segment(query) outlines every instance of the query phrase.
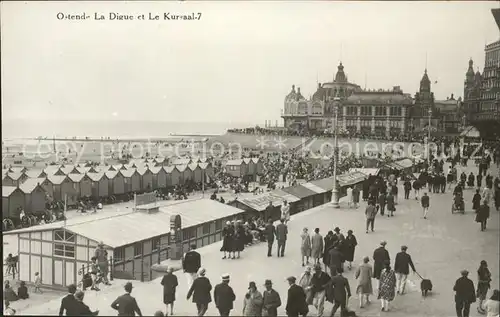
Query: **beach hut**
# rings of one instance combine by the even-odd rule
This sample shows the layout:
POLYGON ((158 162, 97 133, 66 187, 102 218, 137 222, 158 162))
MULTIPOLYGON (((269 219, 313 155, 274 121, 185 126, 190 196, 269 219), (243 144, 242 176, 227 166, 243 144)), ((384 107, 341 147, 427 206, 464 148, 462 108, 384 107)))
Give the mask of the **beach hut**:
POLYGON ((205 182, 206 182, 210 181, 208 180, 214 177, 214 171, 213 167, 211 163, 206 162, 204 163, 200 163, 198 164, 201 169, 205 172, 204 176, 205 182))
MULTIPOLYGON (((89 197, 93 196, 92 185, 93 181, 92 180, 88 175, 88 172, 87 174, 83 174, 81 179, 80 180, 79 184, 80 196, 83 197, 89 197)), ((74 176, 70 174, 70 176, 68 177, 74 176)))
POLYGON ((126 193, 140 191, 141 189, 141 176, 137 171, 136 169, 132 169, 128 170, 120 170, 119 173, 123 176, 124 180, 125 190, 126 193))
MULTIPOLYGON (((158 179, 160 173, 162 178, 163 177, 166 175, 162 167, 151 166, 149 169, 151 171, 152 175, 152 189, 155 190, 160 187, 159 186, 158 179)), ((165 180, 165 178, 161 180, 165 180)))
POLYGON ((242 159, 237 159, 233 160, 228 160, 225 164, 225 169, 226 173, 234 177, 242 177, 247 174, 246 173, 246 165, 242 159))
POLYGON ((108 177, 107 177, 105 172, 100 172, 98 173, 87 173, 88 178, 91 180, 91 187, 92 197, 105 197, 109 196, 109 186, 110 188, 109 182, 110 184, 108 177))
POLYGON ((176 157, 178 158, 173 158, 170 160, 170 164, 173 165, 187 165, 191 163, 193 163, 192 162, 190 158, 184 158, 176 157))
POLYGON ((18 209, 20 208, 25 209, 25 199, 24 194, 18 187, 14 186, 2 186, 2 211, 3 219, 13 217, 18 217, 19 213, 18 209))
POLYGON ((141 190, 150 192, 153 188, 153 174, 150 169, 147 166, 144 170, 144 168, 138 168, 137 171, 141 178, 141 190))
POLYGON ((64 169, 60 167, 57 171, 55 171, 52 175, 61 176, 65 176, 68 174, 66 173, 65 173, 64 169))
POLYGON ((76 192, 77 198, 78 199, 83 196, 81 194, 80 183, 81 181, 85 175, 86 174, 70 174, 66 176, 73 182, 73 186, 76 192))
POLYGON ((166 187, 169 187, 174 186, 179 183, 180 174, 176 168, 174 167, 176 166, 163 166, 163 168, 166 174, 166 187))
POLYGON ((109 179, 108 187, 109 185, 109 195, 120 195, 125 193, 125 187, 124 178, 120 171, 109 171, 105 173, 106 177, 109 179))
POLYGON ((255 167, 257 175, 262 175, 264 173, 264 169, 263 162, 259 157, 255 157, 251 159, 253 160, 252 161, 255 165, 255 167))
POLYGON ((163 164, 165 161, 165 157, 155 157, 154 159, 155 165, 163 165, 163 164))
POLYGON ((247 166, 247 169, 248 175, 255 176, 257 173, 257 167, 256 165, 251 158, 244 158, 243 161, 247 166))
POLYGON ((188 169, 191 173, 191 178, 195 183, 199 183, 202 182, 202 177, 203 177, 201 168, 199 167, 198 163, 192 163, 188 165, 188 169))
POLYGON ((67 201, 67 205, 75 205, 79 197, 78 184, 73 182, 68 176, 65 176, 60 184, 61 199, 63 202, 66 196, 67 201))
POLYGON ((119 169, 115 168, 115 166, 111 165, 110 164, 105 172, 110 171, 116 171, 119 169))
POLYGON ((27 212, 40 213, 45 212, 46 194, 41 185, 45 179, 29 179, 18 187, 23 192, 25 199, 25 209, 27 212))
POLYGON ((178 181, 178 183, 174 183, 173 181, 173 185, 175 186, 178 184, 183 185, 185 182, 187 177, 189 179, 191 176, 191 172, 192 171, 188 170, 187 165, 175 165, 175 167, 173 171, 177 170, 179 174, 178 181))

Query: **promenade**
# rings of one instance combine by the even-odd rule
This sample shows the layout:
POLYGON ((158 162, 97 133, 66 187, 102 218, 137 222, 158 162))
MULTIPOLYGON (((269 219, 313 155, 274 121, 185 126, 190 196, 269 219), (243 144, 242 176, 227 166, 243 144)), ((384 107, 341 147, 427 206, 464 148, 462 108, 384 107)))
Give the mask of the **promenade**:
MULTIPOLYGON (((469 270, 471 279, 477 284, 476 271, 481 260, 486 260, 493 275, 492 288, 499 288, 499 212, 492 209, 486 232, 481 232, 478 224, 474 222, 474 214, 471 209, 473 190, 468 188, 465 192, 466 214, 451 214, 452 191, 442 194, 430 194, 431 206, 427 221, 423 219, 420 206, 412 194, 409 200, 403 200, 403 191, 400 184, 399 203, 394 217, 389 218, 378 215, 375 221, 375 233, 365 234, 364 201, 358 209, 347 209, 345 202, 341 201, 341 209, 334 209, 328 204, 294 215, 289 225, 289 234, 284 258, 271 257, 266 256, 267 243, 262 243, 245 249, 241 259, 222 260, 220 250, 221 242, 198 249, 202 256, 202 266, 207 269, 207 276, 214 286, 220 282, 220 276, 224 273, 231 274, 231 284, 237 297, 232 315, 242 315, 242 301, 250 281, 255 281, 262 292, 264 279, 271 279, 284 304, 279 309, 279 314, 283 316, 286 303, 288 285, 285 279, 291 275, 298 276, 303 272, 300 256, 300 234, 304 226, 312 232, 317 226, 323 235, 337 226, 345 233, 351 228, 358 241, 353 270, 344 273, 349 280, 353 294, 348 306, 360 316, 368 317, 385 315, 418 317, 429 316, 454 316, 453 286, 462 269, 469 270), (431 279, 434 285, 433 293, 426 299, 422 299, 419 290, 420 279, 412 274, 408 277, 407 294, 397 297, 391 304, 391 312, 381 314, 379 301, 372 295, 372 304, 363 309, 358 309, 358 298, 355 292, 356 284, 353 275, 363 256, 372 256, 374 249, 378 247, 381 240, 386 240, 392 263, 402 244, 407 245, 418 272, 423 276, 431 279)), ((159 279, 143 283, 134 281, 134 294, 144 315, 151 315, 157 310, 165 310, 162 301, 162 287, 159 279)), ((115 280, 112 286, 106 287, 99 293, 87 291, 84 301, 93 309, 100 309, 100 315, 117 315, 110 307, 111 302, 123 292, 124 280, 115 280)), ((196 306, 185 298, 187 291, 186 280, 182 272, 176 272, 179 279, 174 315, 193 315, 196 311, 196 306)), ((61 298, 55 298, 40 305, 34 305, 18 313, 24 314, 43 315, 57 314, 61 298)), ((206 315, 218 315, 213 302, 206 315)), ((327 302, 324 315, 329 315, 332 305, 327 302)), ((470 316, 479 316, 473 304, 470 316)), ((310 316, 315 316, 316 310, 310 305, 310 316)), ((478 170, 471 164, 465 172, 478 170)), ((499 175, 496 167, 490 171, 492 175, 499 175)), ((16 302, 11 305, 16 308, 16 302)))

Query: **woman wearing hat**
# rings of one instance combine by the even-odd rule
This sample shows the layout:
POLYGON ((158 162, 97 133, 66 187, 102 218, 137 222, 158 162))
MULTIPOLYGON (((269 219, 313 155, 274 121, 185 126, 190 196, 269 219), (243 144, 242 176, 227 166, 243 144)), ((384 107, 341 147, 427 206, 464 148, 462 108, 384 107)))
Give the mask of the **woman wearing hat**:
POLYGON ((233 259, 235 258, 234 253, 233 247, 234 233, 234 227, 232 226, 230 221, 227 221, 225 226, 222 231, 223 240, 223 244, 220 250, 220 251, 224 253, 224 255, 222 259, 231 258, 231 252, 233 252, 233 259), (228 254, 228 256, 226 256, 226 251, 228 254))
POLYGON ((308 228, 303 228, 303 231, 301 235, 300 234, 301 240, 301 252, 302 264, 303 268, 305 266, 304 262, 304 258, 306 258, 306 262, 309 266, 309 259, 311 255, 311 238, 308 232, 308 228))
POLYGON ((248 291, 245 295, 243 302, 243 316, 262 316, 263 299, 262 295, 257 289, 255 281, 249 283, 248 291))
POLYGON ((491 274, 488 268, 487 262, 483 259, 480 263, 480 266, 477 272, 478 274, 477 294, 476 295, 479 300, 478 307, 478 312, 484 314, 485 312, 482 306, 482 305, 486 298, 487 293, 490 288, 491 276, 491 274))
POLYGON ((395 272, 390 268, 390 262, 385 262, 385 266, 383 271, 381 273, 380 278, 378 298, 381 300, 381 311, 389 311, 389 303, 393 300, 395 296, 396 280, 395 272))
POLYGON ((352 269, 352 262, 354 258, 355 248, 357 246, 357 242, 356 238, 353 234, 353 230, 348 230, 347 235, 344 242, 343 249, 344 260, 350 263, 349 264, 348 266, 349 270, 352 269))
POLYGON ((372 282, 371 280, 373 275, 373 271, 372 267, 369 263, 369 257, 364 257, 363 262, 357 269, 355 274, 355 278, 358 279, 358 285, 356 291, 359 297, 359 304, 360 308, 364 307, 363 299, 366 298, 366 303, 368 304, 370 303, 369 296, 373 293, 372 282))
POLYGON ((311 267, 307 266, 302 274, 299 279, 298 285, 301 286, 306 294, 306 300, 308 305, 312 305, 313 300, 312 285, 312 278, 313 274, 311 272, 311 267))

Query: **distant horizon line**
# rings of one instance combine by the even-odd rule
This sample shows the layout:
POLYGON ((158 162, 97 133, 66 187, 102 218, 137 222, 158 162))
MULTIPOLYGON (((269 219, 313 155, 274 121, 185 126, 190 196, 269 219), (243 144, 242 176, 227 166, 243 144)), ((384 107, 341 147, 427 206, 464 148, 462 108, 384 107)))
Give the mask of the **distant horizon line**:
POLYGON ((103 118, 93 119, 88 118, 82 119, 66 119, 60 118, 46 119, 24 118, 2 118, 1 122, 18 121, 44 122, 107 122, 140 122, 163 123, 197 123, 220 124, 233 124, 237 125, 242 124, 258 125, 260 123, 254 123, 250 122, 227 120, 229 121, 198 121, 200 120, 192 121, 186 121, 182 120, 174 121, 172 120, 168 121, 164 121, 156 119, 101 119, 103 118))

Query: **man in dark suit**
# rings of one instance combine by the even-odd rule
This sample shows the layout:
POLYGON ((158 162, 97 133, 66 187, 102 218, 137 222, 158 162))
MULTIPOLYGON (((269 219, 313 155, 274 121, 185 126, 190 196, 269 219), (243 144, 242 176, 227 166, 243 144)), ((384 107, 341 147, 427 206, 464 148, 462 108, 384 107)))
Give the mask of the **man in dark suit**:
POLYGON ((405 286, 408 274, 409 274, 409 267, 411 267, 414 273, 416 271, 410 255, 406 252, 407 250, 407 246, 402 246, 400 251, 396 256, 395 261, 394 270, 396 274, 397 282, 396 286, 397 294, 404 294, 405 286))
POLYGON ((471 303, 476 302, 476 297, 474 285, 473 281, 468 278, 468 270, 462 270, 461 273, 462 276, 458 279, 457 279, 453 289, 456 292, 455 297, 455 302, 457 317, 469 317, 470 307, 471 303))
MULTIPOLYGON (((389 262, 390 262, 390 258, 389 253, 385 247, 387 243, 386 241, 381 241, 380 243, 380 247, 376 249, 375 250, 373 254, 374 266, 373 274, 373 278, 377 279, 378 280, 380 279, 380 275, 384 267, 384 263, 389 262)), ((378 284, 377 287, 378 289, 378 284)))
POLYGON ((233 302, 235 301, 236 297, 233 290, 229 285, 230 278, 229 274, 223 274, 222 277, 222 283, 215 286, 214 293, 214 300, 215 304, 219 311, 220 316, 224 317, 229 316, 230 312, 233 308, 233 302))
POLYGON ((74 296, 74 293, 75 295, 77 289, 76 285, 72 284, 68 286, 68 294, 61 300, 61 304, 59 312, 59 316, 64 316, 64 311, 66 311, 66 316, 72 316, 75 314, 76 306, 76 300, 74 296))
POLYGON ((286 309, 287 316, 292 317, 298 317, 299 315, 306 316, 308 312, 308 306, 306 300, 306 295, 302 287, 295 284, 296 278, 292 276, 287 278, 290 286, 288 290, 288 295, 286 309))
POLYGON ((133 287, 131 282, 127 282, 124 288, 126 292, 125 294, 118 297, 111 305, 112 308, 118 311, 118 316, 135 316, 136 312, 138 316, 142 316, 141 310, 138 306, 136 299, 130 295, 132 291, 133 287))
POLYGON ((212 301, 210 293, 212 289, 212 286, 209 280, 205 275, 206 272, 204 268, 200 268, 198 272, 198 276, 194 281, 189 290, 187 296, 187 300, 189 300, 192 294, 193 298, 193 301, 196 305, 198 313, 198 316, 204 316, 208 308, 208 304, 212 301))
POLYGON ((281 222, 276 228, 276 236, 278 248, 277 249, 278 257, 282 256, 283 258, 285 249, 288 231, 287 227, 285 223, 285 219, 282 218, 280 221, 281 222))
POLYGON ((335 246, 334 248, 329 251, 329 264, 330 272, 332 276, 336 274, 337 271, 342 270, 343 270, 343 264, 342 266, 343 259, 343 255, 340 251, 339 246, 335 246))
POLYGON ((341 317, 345 317, 347 310, 347 302, 351 295, 350 287, 347 279, 342 276, 342 271, 339 269, 336 273, 332 272, 332 275, 334 275, 331 280, 331 286, 333 289, 333 298, 334 306, 332 309, 330 317, 333 317, 335 313, 340 306, 341 310, 341 317))
POLYGON ((201 257, 199 253, 195 250, 197 245, 191 245, 189 250, 184 256, 182 260, 182 264, 183 270, 186 275, 188 289, 190 288, 193 282, 197 275, 197 273, 201 266, 201 257))
POLYGON ((76 305, 74 313, 74 316, 97 316, 99 312, 99 310, 92 312, 88 306, 84 303, 83 302, 84 296, 84 292, 82 291, 77 291, 74 296, 76 300, 76 305))
POLYGON ((271 219, 269 219, 265 229, 265 235, 268 245, 268 251, 267 256, 270 257, 272 256, 272 248, 274 241, 276 233, 276 229, 271 219))

